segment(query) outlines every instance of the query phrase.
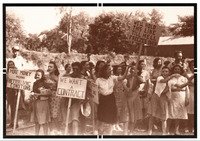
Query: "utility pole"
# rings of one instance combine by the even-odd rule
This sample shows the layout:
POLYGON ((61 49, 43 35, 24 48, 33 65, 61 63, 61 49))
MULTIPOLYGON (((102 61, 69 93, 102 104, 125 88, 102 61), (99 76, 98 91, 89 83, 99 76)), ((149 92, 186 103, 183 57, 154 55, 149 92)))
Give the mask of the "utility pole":
POLYGON ((72 7, 70 8, 69 17, 69 25, 66 26, 68 27, 67 30, 68 28, 67 35, 68 33, 67 40, 68 46, 68 50, 67 51, 69 55, 71 52, 71 45, 72 37, 71 33, 72 23, 72 7))

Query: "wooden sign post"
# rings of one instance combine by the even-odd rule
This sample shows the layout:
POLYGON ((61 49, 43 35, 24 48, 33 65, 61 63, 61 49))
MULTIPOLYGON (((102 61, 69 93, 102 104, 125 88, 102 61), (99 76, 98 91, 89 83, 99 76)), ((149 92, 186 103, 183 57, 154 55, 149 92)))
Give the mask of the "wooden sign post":
POLYGON ((71 102, 72 98, 79 99, 85 99, 86 92, 87 80, 83 79, 67 77, 59 77, 57 90, 56 95, 62 97, 68 97, 69 99, 67 111, 66 124, 65 132, 66 136, 68 134, 68 130, 69 116, 71 108, 71 102))
POLYGON ((14 122, 13 133, 11 134, 15 134, 16 127, 18 114, 19 105, 21 93, 21 90, 24 90, 31 91, 33 87, 33 83, 35 82, 35 73, 34 71, 22 70, 14 69, 10 69, 8 73, 8 78, 9 78, 7 82, 7 87, 12 88, 17 90, 17 93, 18 97, 17 95, 16 109, 14 118, 14 122))
POLYGON ((17 94, 18 94, 17 98, 16 109, 14 119, 14 125, 12 135, 15 135, 15 133, 17 122, 18 112, 20 99, 21 93, 20 91, 22 90, 18 90, 17 94))
MULTIPOLYGON (((160 26, 153 24, 142 21, 135 21, 131 23, 131 28, 128 33, 128 38, 131 43, 135 43, 140 45, 139 50, 138 56, 137 59, 135 69, 136 74, 137 72, 138 65, 142 51, 144 44, 146 44, 152 47, 157 47, 158 42, 161 35, 161 30, 160 26)), ((130 83, 134 83, 133 82, 134 76, 130 83)), ((142 99, 143 106, 144 107, 144 100, 142 99)), ((144 113, 144 109, 143 110, 143 115, 144 113)), ((130 85, 132 86, 134 84, 132 84, 130 85)))
POLYGON ((69 117, 71 106, 71 100, 73 99, 69 98, 67 110, 66 124, 65 131, 65 135, 68 135, 68 127, 69 117))
POLYGON ((93 125, 93 134, 95 131, 95 105, 98 104, 99 104, 99 98, 98 91, 98 87, 94 82, 90 81, 88 81, 88 92, 89 94, 92 98, 92 117, 93 123, 92 121, 93 125))

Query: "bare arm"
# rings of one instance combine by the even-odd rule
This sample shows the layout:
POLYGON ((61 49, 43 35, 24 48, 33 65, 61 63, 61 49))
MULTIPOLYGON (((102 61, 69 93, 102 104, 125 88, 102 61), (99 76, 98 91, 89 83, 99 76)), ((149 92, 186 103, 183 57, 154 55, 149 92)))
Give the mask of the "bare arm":
POLYGON ((95 74, 95 69, 92 69, 91 72, 91 77, 95 82, 97 78, 95 74))
POLYGON ((172 80, 172 78, 177 76, 177 74, 172 74, 172 75, 160 80, 161 83, 167 83, 171 78, 172 80))
POLYGON ((137 79, 139 83, 145 83, 145 80, 141 77, 143 76, 139 76, 136 74, 135 76, 137 79))
POLYGON ((126 70, 123 76, 119 76, 118 79, 119 81, 123 80, 127 77, 128 71, 130 67, 128 66, 126 69, 126 70))
POLYGON ((182 88, 186 87, 186 86, 191 84, 191 82, 194 77, 194 75, 190 76, 192 77, 188 77, 188 82, 185 83, 180 85, 178 84, 174 85, 178 88, 182 88))

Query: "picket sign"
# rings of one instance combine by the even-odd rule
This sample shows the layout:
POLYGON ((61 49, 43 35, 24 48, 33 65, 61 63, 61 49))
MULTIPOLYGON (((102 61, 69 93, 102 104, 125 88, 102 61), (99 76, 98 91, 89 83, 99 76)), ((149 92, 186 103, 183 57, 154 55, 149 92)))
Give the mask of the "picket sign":
MULTIPOLYGON (((144 44, 148 44, 146 45, 153 47, 157 47, 159 39, 161 35, 161 27, 158 25, 153 24, 142 21, 134 21, 131 25, 131 27, 128 33, 128 38, 131 43, 136 43, 140 44, 139 51, 137 59, 135 68, 135 72, 137 73, 138 63, 139 63, 141 54, 144 44)), ((144 106, 144 99, 142 98, 143 108, 144 106)), ((144 107, 142 110, 144 116, 144 107)), ((134 78, 133 76, 132 83, 134 78)))
POLYGON ((90 80, 88 80, 88 92, 91 97, 92 95, 92 117, 93 123, 92 121, 93 125, 93 134, 95 130, 95 114, 94 116, 95 110, 95 105, 98 104, 99 104, 99 98, 98 89, 98 85, 92 81, 90 80))
POLYGON ((18 94, 17 98, 16 109, 14 117, 14 125, 12 134, 14 135, 15 133, 17 120, 19 105, 21 93, 21 90, 26 90, 31 91, 33 87, 33 83, 35 82, 35 72, 33 71, 25 70, 11 69, 10 67, 8 74, 7 74, 9 79, 8 79, 7 83, 7 87, 15 89, 17 89, 17 96, 18 94))
POLYGON ((99 104, 99 100, 98 89, 98 85, 92 81, 90 80, 88 80, 88 93, 91 97, 92 95, 93 102, 96 102, 94 103, 99 104))
POLYGON ((65 97, 79 99, 85 99, 86 92, 87 80, 78 78, 64 77, 59 77, 57 89, 56 95, 61 97, 65 97))
POLYGON ((7 82, 7 87, 15 89, 25 90, 32 91, 33 85, 33 84, 35 81, 35 71, 26 70, 10 69, 8 73, 8 76, 9 78, 7 82))
POLYGON ((131 40, 131 44, 132 43, 147 44, 148 45, 152 47, 153 47, 157 46, 159 39, 161 35, 161 27, 158 25, 150 23, 148 23, 144 21, 135 21, 131 23, 130 30, 128 32, 128 38, 130 42, 131 40))
POLYGON ((57 90, 56 95, 62 97, 68 97, 69 99, 67 110, 66 123, 65 131, 65 135, 69 134, 68 133, 68 127, 69 117, 71 106, 71 102, 72 98, 79 99, 85 99, 86 92, 87 80, 78 78, 64 77, 61 76, 60 78, 59 76, 57 90))

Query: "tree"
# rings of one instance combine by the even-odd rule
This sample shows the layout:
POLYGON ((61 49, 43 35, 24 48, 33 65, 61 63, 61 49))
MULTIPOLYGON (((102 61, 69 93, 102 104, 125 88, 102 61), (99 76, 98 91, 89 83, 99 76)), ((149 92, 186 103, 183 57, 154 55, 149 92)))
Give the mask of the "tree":
POLYGON ((194 34, 194 17, 193 15, 191 16, 182 16, 184 17, 178 16, 179 22, 175 24, 171 24, 169 30, 170 28, 170 32, 175 36, 193 36, 194 34))
POLYGON ((106 53, 112 51, 116 52, 117 53, 125 53, 127 50, 126 46, 127 42, 127 38, 125 34, 126 27, 125 29, 126 24, 124 23, 125 21, 125 16, 127 15, 120 13, 115 14, 113 13, 107 13, 109 14, 104 13, 95 18, 95 19, 94 23, 89 25, 89 29, 88 44, 89 48, 91 48, 91 52, 95 53, 106 53))
POLYGON ((66 39, 67 39, 68 44, 68 51, 69 53, 69 48, 72 48, 80 52, 84 52, 85 48, 85 43, 87 40, 88 31, 89 25, 92 19, 89 16, 89 15, 83 12, 80 12, 80 13, 76 15, 72 15, 73 9, 71 9, 68 13, 67 9, 61 8, 61 10, 64 15, 59 24, 59 30, 64 34, 66 39), (69 47, 70 43, 71 45, 71 47, 69 47))
POLYGON ((149 15, 149 22, 153 24, 160 25, 160 26, 164 24, 163 23, 162 18, 163 20, 163 16, 160 12, 159 14, 159 11, 155 9, 152 9, 151 13, 147 14, 149 15))
POLYGON ((35 50, 36 52, 39 48, 41 43, 40 40, 41 39, 39 39, 37 34, 29 34, 29 38, 28 36, 27 41, 26 48, 30 50, 35 50))
POLYGON ((49 31, 44 31, 41 33, 40 33, 39 37, 41 37, 40 42, 41 42, 39 46, 41 48, 46 48, 51 52, 66 52, 67 43, 67 39, 63 37, 63 34, 59 28, 60 27, 55 27, 55 28, 49 31))
POLYGON ((25 46, 26 42, 26 37, 23 27, 22 29, 21 21, 17 16, 10 12, 6 11, 6 22, 5 20, 6 24, 6 49, 7 57, 11 57, 9 55, 11 51, 11 49, 14 45, 19 44, 17 45, 25 46))

